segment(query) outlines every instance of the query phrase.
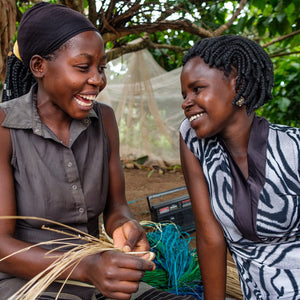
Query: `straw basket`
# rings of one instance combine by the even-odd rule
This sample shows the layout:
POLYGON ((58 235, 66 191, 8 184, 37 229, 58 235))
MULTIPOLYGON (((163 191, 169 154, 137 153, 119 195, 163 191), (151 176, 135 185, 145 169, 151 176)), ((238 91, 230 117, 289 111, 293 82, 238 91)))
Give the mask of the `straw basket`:
POLYGON ((240 285, 238 273, 235 263, 232 260, 228 259, 227 259, 227 273, 226 288, 226 292, 228 295, 233 297, 238 300, 243 300, 243 296, 240 285))

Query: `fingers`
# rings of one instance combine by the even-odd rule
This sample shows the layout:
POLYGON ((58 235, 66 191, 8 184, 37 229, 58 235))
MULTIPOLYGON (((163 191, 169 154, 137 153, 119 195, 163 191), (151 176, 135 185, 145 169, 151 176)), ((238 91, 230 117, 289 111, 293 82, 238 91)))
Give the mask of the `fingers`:
POLYGON ((137 291, 139 284, 145 273, 145 271, 150 271, 154 269, 154 263, 134 255, 122 253, 114 251, 105 251, 99 255, 99 261, 95 264, 93 264, 94 267, 92 271, 92 282, 105 297, 110 298, 123 300, 124 299, 130 299, 131 294, 137 291))
POLYGON ((125 223, 114 231, 113 234, 114 245, 122 249, 126 252, 133 251, 147 251, 150 249, 146 234, 140 224, 135 220, 130 220, 125 223))
POLYGON ((126 300, 131 298, 131 294, 132 294, 138 291, 139 285, 137 282, 115 282, 117 283, 112 283, 112 285, 111 287, 107 287, 106 290, 107 291, 102 294, 107 298, 109 298, 121 300, 126 300))
POLYGON ((155 257, 155 253, 150 251, 143 251, 141 252, 138 251, 134 252, 130 252, 129 254, 138 256, 139 257, 146 260, 153 261, 155 257))
MULTIPOLYGON (((154 270, 155 266, 155 264, 151 261, 137 255, 128 254, 124 253, 116 253, 119 255, 115 255, 112 259, 113 263, 117 265, 117 267, 127 269, 137 270, 144 271, 150 271, 154 270)), ((113 251, 109 251, 107 252, 111 252, 113 251)))

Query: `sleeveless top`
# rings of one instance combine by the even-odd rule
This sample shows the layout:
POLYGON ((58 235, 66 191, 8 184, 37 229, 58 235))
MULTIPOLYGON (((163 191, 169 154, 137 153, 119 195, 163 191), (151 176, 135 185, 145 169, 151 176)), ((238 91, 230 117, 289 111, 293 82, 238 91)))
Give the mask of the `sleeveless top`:
MULTIPOLYGON (((99 229, 98 218, 104 209, 108 194, 109 176, 108 164, 109 158, 109 143, 105 131, 99 106, 96 102, 93 108, 85 119, 72 121, 70 128, 69 146, 64 145, 45 124, 40 121, 36 105, 36 97, 32 89, 29 93, 19 98, 0 104, 0 108, 5 111, 6 117, 2 126, 10 129, 12 144, 12 154, 11 165, 13 169, 17 215, 39 217, 57 221, 98 237, 99 229)), ((66 229, 52 224, 30 219, 17 220, 15 231, 15 238, 34 244, 65 237, 55 232, 41 229, 41 225, 45 224, 50 227, 66 231, 66 229)), ((42 245, 48 250, 58 245, 42 245)), ((4 273, 0 273, 0 279, 7 278, 4 273)))
POLYGON ((261 118, 255 117, 252 127, 248 147, 248 161, 249 175, 248 179, 236 178, 238 175, 242 176, 233 165, 230 155, 221 140, 216 136, 204 139, 198 139, 195 132, 190 126, 190 122, 185 118, 180 127, 180 132, 188 148, 198 159, 204 173, 208 187, 212 211, 222 227, 227 244, 238 269, 244 299, 258 299, 262 300, 275 299, 300 299, 300 159, 300 129, 281 125, 274 125, 261 118), (250 196, 245 193, 240 193, 241 183, 245 184, 250 196), (244 204, 248 209, 243 208, 244 204), (263 126, 267 123, 267 128, 263 126))

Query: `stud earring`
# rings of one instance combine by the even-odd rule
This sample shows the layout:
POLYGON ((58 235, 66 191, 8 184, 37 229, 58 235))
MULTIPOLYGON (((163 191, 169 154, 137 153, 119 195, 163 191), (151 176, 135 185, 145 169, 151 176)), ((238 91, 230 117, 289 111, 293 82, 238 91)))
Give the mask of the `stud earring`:
POLYGON ((245 99, 242 95, 239 100, 236 101, 236 105, 239 107, 242 107, 240 106, 244 105, 245 99))

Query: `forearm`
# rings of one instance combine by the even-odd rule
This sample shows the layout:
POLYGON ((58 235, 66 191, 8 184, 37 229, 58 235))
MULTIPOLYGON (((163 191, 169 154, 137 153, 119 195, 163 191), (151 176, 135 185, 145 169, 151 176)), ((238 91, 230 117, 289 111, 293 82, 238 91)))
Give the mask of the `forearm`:
MULTIPOLYGON (((16 239, 10 236, 6 236, 2 235, 0 238, 0 255, 1 259, 0 266, 0 271, 4 273, 10 274, 14 276, 27 279, 31 279, 36 275, 43 271, 53 263, 62 252, 52 252, 50 256, 46 256, 48 250, 42 248, 16 239), (6 257, 10 255, 10 257, 6 257)), ((60 278, 66 278, 66 274, 62 274, 60 278)))
POLYGON ((201 273, 204 289, 204 293, 205 299, 224 300, 226 292, 226 244, 221 242, 216 245, 208 245, 203 243, 203 241, 197 241, 197 250, 198 254, 201 273))

